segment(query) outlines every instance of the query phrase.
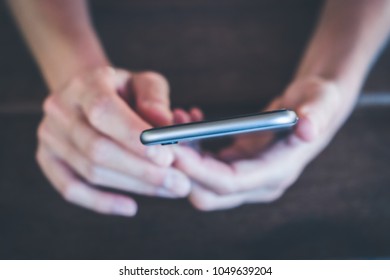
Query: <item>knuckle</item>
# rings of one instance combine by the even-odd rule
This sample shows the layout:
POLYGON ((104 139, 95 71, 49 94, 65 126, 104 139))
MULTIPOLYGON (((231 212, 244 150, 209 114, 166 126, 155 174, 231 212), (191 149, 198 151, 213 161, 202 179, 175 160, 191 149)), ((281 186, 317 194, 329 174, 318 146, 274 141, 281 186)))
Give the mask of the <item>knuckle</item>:
POLYGON ((312 93, 319 93, 323 92, 324 88, 324 83, 323 85, 322 81, 316 80, 310 80, 306 86, 306 88, 307 92, 312 93))
POLYGON ((97 185, 101 184, 101 180, 98 168, 95 164, 91 163, 88 163, 86 167, 85 175, 84 175, 86 180, 91 183, 95 185, 97 185))
POLYGON ((112 89, 115 87, 115 76, 116 70, 113 68, 109 66, 105 66, 99 68, 95 70, 89 78, 88 81, 88 87, 97 89, 101 88, 112 89))
POLYGON ((161 185, 164 183, 163 176, 160 176, 160 173, 158 169, 153 167, 154 166, 145 165, 141 172, 140 177, 145 179, 145 181, 148 181, 154 183, 152 184, 161 185))
POLYGON ((209 211, 215 210, 215 205, 214 201, 210 197, 204 196, 194 196, 190 198, 192 205, 198 210, 206 212, 209 211))
POLYGON ((82 133, 81 126, 79 122, 79 119, 75 117, 72 117, 69 122, 69 126, 68 131, 70 138, 72 142, 77 143, 79 138, 82 133))
POLYGON ((236 192, 241 189, 241 186, 237 179, 236 180, 234 176, 233 178, 231 178, 224 180, 223 184, 214 188, 214 191, 219 195, 228 195, 236 192))
POLYGON ((115 74, 116 70, 111 66, 103 66, 98 68, 97 68, 94 73, 94 74, 96 77, 97 78, 101 78, 105 79, 106 78, 110 78, 115 74))
POLYGON ((61 188, 60 189, 60 193, 64 200, 68 201, 69 202, 74 202, 75 200, 75 189, 79 187, 74 183, 72 182, 67 184, 66 184, 61 188))
POLYGON ((102 118, 109 113, 112 102, 111 98, 107 95, 100 94, 96 94, 87 110, 87 115, 90 122, 93 126, 97 127, 100 125, 102 118))
POLYGON ((38 126, 37 133, 37 138, 40 140, 44 139, 47 135, 48 132, 47 127, 47 126, 44 121, 38 126))
POLYGON ((153 71, 146 71, 139 74, 143 77, 142 78, 152 83, 157 84, 164 87, 169 88, 169 84, 166 78, 161 74, 157 72, 153 71))
POLYGON ((107 145, 108 145, 105 139, 101 138, 96 138, 94 139, 88 143, 87 152, 87 156, 90 161, 96 164, 104 163, 105 160, 107 155, 107 145))
POLYGON ((45 99, 43 103, 43 109, 44 113, 49 114, 52 112, 55 106, 54 98, 53 95, 51 95, 45 99))
POLYGON ((82 76, 75 76, 69 81, 68 86, 70 89, 79 91, 85 87, 86 79, 82 76))

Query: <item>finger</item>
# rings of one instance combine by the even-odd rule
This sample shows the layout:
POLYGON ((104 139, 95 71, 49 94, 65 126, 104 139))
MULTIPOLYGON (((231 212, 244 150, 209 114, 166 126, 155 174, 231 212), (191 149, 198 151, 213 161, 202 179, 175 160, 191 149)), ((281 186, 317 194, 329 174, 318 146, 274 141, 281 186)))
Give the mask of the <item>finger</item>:
POLYGON ((186 176, 180 172, 172 168, 161 168, 131 154, 126 153, 108 139, 101 138, 98 140, 91 139, 90 136, 97 137, 89 127, 85 125, 80 129, 72 129, 71 138, 77 136, 76 143, 79 149, 74 148, 71 143, 59 140, 52 131, 50 127, 41 133, 41 141, 47 145, 56 156, 62 159, 87 181, 95 185, 100 185, 145 195, 161 195, 166 197, 168 192, 170 197, 177 197, 186 196, 190 189, 190 183, 186 176), (96 143, 97 140, 100 144, 91 149, 90 143, 96 143))
POLYGON ((143 72, 134 74, 132 80, 132 87, 131 89, 135 99, 137 111, 141 116, 145 120, 153 126, 162 126, 171 125, 173 122, 173 115, 170 108, 169 89, 169 85, 166 79, 160 74, 153 72, 143 72))
POLYGON ((197 184, 193 184, 193 188, 189 197, 189 200, 194 206, 196 208, 203 211, 210 211, 217 210, 230 209, 241 205, 245 203, 266 203, 271 202, 279 198, 283 193, 282 191, 265 189, 259 189, 231 194, 220 195, 205 188, 197 184))
POLYGON ((189 112, 191 119, 192 122, 198 122, 203 120, 204 119, 204 115, 202 111, 197 107, 192 107, 194 108, 191 108, 189 112))
POLYGON ((232 163, 231 164, 236 173, 246 175, 237 177, 237 184, 240 188, 241 191, 256 189, 258 188, 276 190, 283 190, 293 184, 301 173, 304 167, 312 155, 309 147, 300 138, 293 134, 288 137, 289 138, 282 139, 276 142, 255 159, 250 159, 238 160, 232 163))
POLYGON ((304 100, 296 109, 299 119, 296 130, 296 134, 304 141, 312 141, 320 136, 327 128, 335 114, 335 111, 339 102, 339 91, 335 84, 329 84, 325 86, 317 89, 317 91, 311 92, 311 97, 304 100))
POLYGON ((201 185, 218 193, 226 193, 231 192, 237 188, 235 183, 236 179, 236 175, 229 165, 228 165, 209 156, 203 156, 191 148, 183 146, 178 146, 174 148, 176 159, 174 164, 175 166, 201 185))
POLYGON ((177 124, 189 123, 191 120, 191 116, 184 110, 180 108, 175 108, 173 112, 174 123, 177 124))
POLYGON ((219 195, 207 189, 200 186, 199 184, 193 183, 193 187, 190 195, 189 200, 194 207, 199 210, 204 211, 209 211, 225 209, 233 208, 238 206, 243 203, 243 198, 241 194, 231 195, 219 195))
POLYGON ((48 153, 48 151, 41 146, 38 151, 37 155, 37 159, 43 171, 46 176, 56 189, 67 201, 88 209, 104 214, 110 214, 128 216, 134 216, 137 211, 137 205, 135 201, 127 196, 100 191, 79 180, 69 169, 66 165, 59 160, 48 153))
POLYGON ((122 69, 115 68, 114 70, 115 76, 115 87, 119 96, 126 102, 129 106, 134 107, 134 102, 135 104, 134 97, 131 93, 131 81, 134 75, 134 74, 126 70, 122 69))

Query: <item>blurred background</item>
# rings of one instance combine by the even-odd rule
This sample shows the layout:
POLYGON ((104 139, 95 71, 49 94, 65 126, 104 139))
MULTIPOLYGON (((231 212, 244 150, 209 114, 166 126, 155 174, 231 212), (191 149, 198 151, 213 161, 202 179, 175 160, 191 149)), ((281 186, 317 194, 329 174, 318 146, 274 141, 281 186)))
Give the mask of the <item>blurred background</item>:
MULTIPOLYGON (((386 49, 373 69, 363 89, 364 95, 350 119, 337 135, 333 142, 307 169, 305 173, 283 198, 272 204, 247 205, 233 210, 205 213, 197 212, 184 200, 176 201, 139 197, 140 211, 135 219, 100 216, 64 202, 44 178, 34 160, 36 142, 35 131, 41 116, 41 104, 47 93, 45 85, 5 5, 2 1, 0 7, 0 123, 2 128, 0 146, 0 258, 92 258, 112 259, 207 258, 381 258, 390 256, 390 173, 390 132, 388 122, 390 118, 390 49, 386 49)), ((323 1, 305 0, 284 1, 216 0, 212 1, 202 0, 123 0, 111 1, 95 0, 90 2, 95 25, 104 46, 114 65, 134 70, 157 70, 170 80, 173 106, 200 106, 209 115, 227 115, 257 111, 276 95, 281 93, 290 80, 314 27, 323 1)))

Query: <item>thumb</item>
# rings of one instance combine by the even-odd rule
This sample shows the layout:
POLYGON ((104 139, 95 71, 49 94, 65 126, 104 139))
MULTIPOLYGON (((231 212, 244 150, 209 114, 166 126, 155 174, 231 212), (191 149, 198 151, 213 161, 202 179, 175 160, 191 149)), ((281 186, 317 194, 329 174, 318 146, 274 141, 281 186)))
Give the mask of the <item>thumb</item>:
POLYGON ((312 92, 311 97, 303 100, 301 104, 297 106, 296 110, 299 120, 296 130, 296 135, 305 141, 311 141, 316 139, 322 135, 327 128, 337 112, 339 101, 339 89, 334 85, 327 84, 319 92, 312 92))
POLYGON ((160 74, 153 72, 144 72, 140 73, 134 73, 132 81, 132 89, 135 102, 135 109, 142 118, 153 126, 161 126, 173 124, 173 115, 170 109, 169 89, 169 85, 166 79, 160 74))
MULTIPOLYGON (((231 161, 245 158, 252 157, 261 152, 270 145, 273 141, 275 137, 275 133, 271 131, 262 131, 262 132, 240 135, 236 137, 233 143, 229 146, 220 151, 218 155, 223 160, 227 161, 231 161)), ((281 98, 279 97, 273 100, 265 109, 264 111, 271 111, 281 109, 281 98)))

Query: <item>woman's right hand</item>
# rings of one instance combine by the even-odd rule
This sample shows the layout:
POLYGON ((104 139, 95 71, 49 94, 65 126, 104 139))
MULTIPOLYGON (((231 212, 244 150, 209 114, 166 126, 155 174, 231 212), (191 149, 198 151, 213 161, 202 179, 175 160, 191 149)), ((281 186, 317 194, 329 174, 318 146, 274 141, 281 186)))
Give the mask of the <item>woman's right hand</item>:
POLYGON ((99 186, 138 194, 173 198, 187 196, 190 190, 190 181, 182 172, 171 166, 174 160, 173 152, 169 146, 143 146, 139 138, 142 131, 151 127, 171 124, 173 117, 170 108, 168 83, 163 76, 153 72, 132 73, 108 67, 101 67, 72 79, 61 89, 48 96, 44 103, 44 117, 38 129, 38 141, 37 160, 44 173, 59 193, 68 201, 100 213, 133 216, 137 211, 137 203, 128 196, 103 190, 99 186))

